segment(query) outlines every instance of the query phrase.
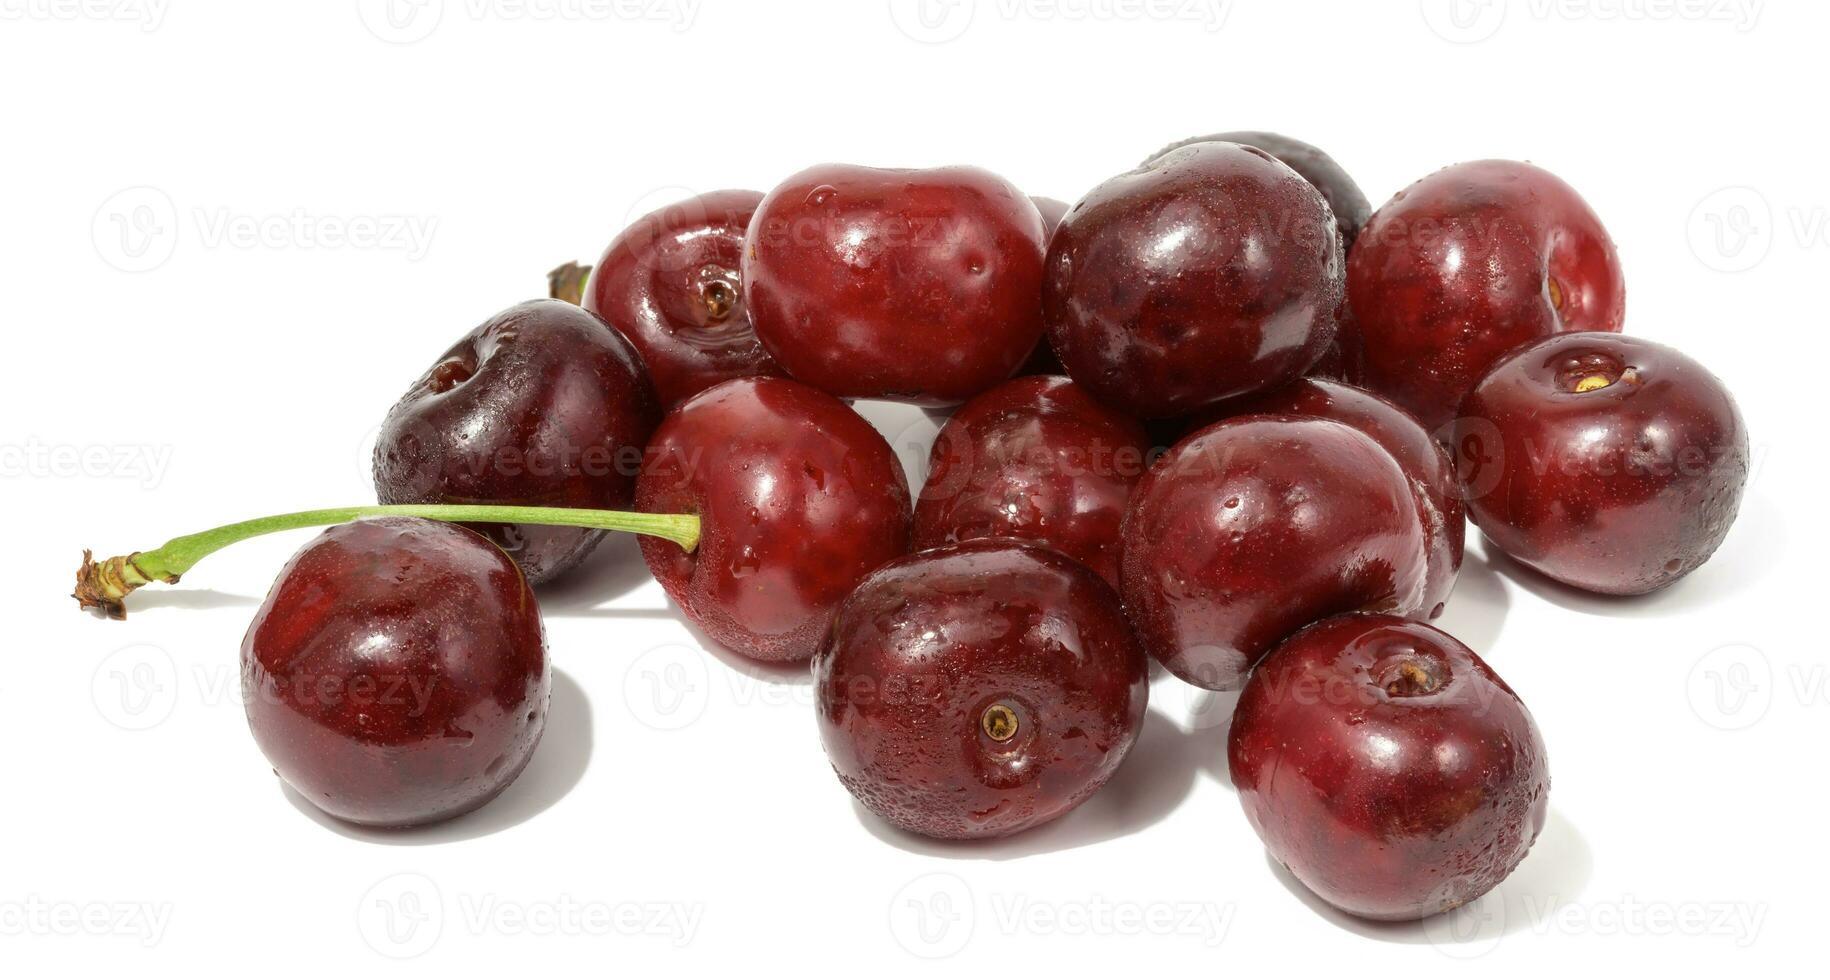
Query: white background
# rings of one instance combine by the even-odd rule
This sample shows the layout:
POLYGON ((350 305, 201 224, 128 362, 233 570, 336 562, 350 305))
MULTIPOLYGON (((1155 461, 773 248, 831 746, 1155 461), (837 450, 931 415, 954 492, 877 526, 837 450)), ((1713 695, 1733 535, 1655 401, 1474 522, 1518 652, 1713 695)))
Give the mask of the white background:
MULTIPOLYGON (((536 973, 1053 976, 1351 971, 1356 975, 1466 976, 1468 968, 1666 975, 1823 969, 1825 737, 1830 685, 1821 642, 1824 344, 1830 200, 1823 113, 1830 4, 1675 0, 1360 2, 1063 0, 905 3, 441 0, 303 3, 0 0, 0 307, 7 371, 0 392, 7 652, 0 678, 0 962, 12 977, 109 969, 147 978, 236 969, 268 975, 368 974, 398 955, 453 975, 536 973), (853 805, 819 751, 804 672, 763 670, 702 649, 623 542, 543 597, 557 677, 549 729, 533 766, 505 797, 467 819, 414 834, 373 834, 330 825, 285 794, 248 736, 236 684, 237 646, 259 599, 305 532, 243 545, 207 561, 177 589, 146 589, 125 624, 88 619, 65 597, 81 546, 117 554, 234 518, 373 499, 365 468, 374 425, 447 344, 496 310, 539 293, 550 265, 594 256, 629 218, 693 191, 769 185, 811 162, 986 165, 1033 191, 1070 200, 1173 139, 1233 127, 1274 129, 1323 145, 1355 175, 1375 204, 1436 167, 1481 156, 1532 159, 1576 185, 1611 227, 1629 273, 1629 331, 1677 345, 1713 368, 1741 398, 1759 459, 1738 526, 1714 562, 1665 595, 1603 602, 1528 579, 1473 547, 1445 626, 1484 654, 1536 711, 1553 760, 1552 822, 1527 862, 1474 916, 1382 928, 1332 915, 1271 867, 1222 776, 1228 697, 1206 698, 1159 677, 1142 741, 1113 784, 1068 820, 1004 844, 943 847, 891 833, 853 805)), ((914 460, 933 428, 907 409, 868 408, 914 460)))

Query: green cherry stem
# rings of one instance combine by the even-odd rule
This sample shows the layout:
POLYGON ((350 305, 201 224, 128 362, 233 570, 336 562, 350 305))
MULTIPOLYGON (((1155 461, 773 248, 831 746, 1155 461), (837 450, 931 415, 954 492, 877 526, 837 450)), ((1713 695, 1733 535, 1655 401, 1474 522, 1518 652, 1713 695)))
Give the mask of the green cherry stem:
POLYGON ((700 519, 696 516, 546 507, 429 504, 425 505, 370 505, 299 512, 254 519, 172 539, 159 548, 98 561, 85 549, 74 595, 82 609, 96 609, 116 620, 125 617, 124 597, 152 581, 174 584, 201 559, 229 545, 270 533, 339 524, 366 517, 403 516, 453 522, 508 523, 578 527, 645 534, 670 540, 691 553, 700 539, 700 519))

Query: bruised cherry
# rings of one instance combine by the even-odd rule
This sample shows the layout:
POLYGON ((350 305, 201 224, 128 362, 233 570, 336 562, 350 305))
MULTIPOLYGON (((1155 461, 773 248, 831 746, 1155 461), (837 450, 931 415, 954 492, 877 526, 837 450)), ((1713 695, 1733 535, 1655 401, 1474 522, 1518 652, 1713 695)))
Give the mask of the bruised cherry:
POLYGON ((342 820, 385 828, 419 825, 457 816, 486 804, 516 779, 533 753, 544 728, 551 680, 543 629, 534 597, 517 565, 487 539, 461 526, 413 518, 388 517, 343 524, 327 530, 293 557, 272 588, 242 643, 241 676, 248 721, 256 741, 280 778, 317 807, 342 820))
POLYGON ((662 408, 670 408, 702 390, 734 378, 782 373, 758 341, 743 302, 740 270, 746 229, 763 195, 754 191, 728 190, 701 195, 666 207, 638 220, 608 245, 584 288, 583 306, 621 332, 637 349, 650 372, 662 408))
MULTIPOLYGON (((629 506, 645 443, 661 415, 645 367, 630 343, 588 311, 558 300, 537 300, 517 305, 487 320, 452 347, 391 409, 378 435, 373 461, 377 496, 382 504, 502 504, 619 510, 629 506)), ((535 525, 485 525, 477 527, 513 557, 534 584, 550 580, 580 563, 601 540, 604 531, 535 525)))
POLYGON ((676 406, 655 432, 636 491, 635 509, 649 513, 698 515, 703 525, 697 550, 690 552, 671 542, 645 537, 640 543, 649 569, 687 616, 721 645, 752 658, 769 661, 804 660, 811 655, 836 606, 867 573, 908 551, 911 499, 900 461, 882 436, 846 404, 807 385, 779 377, 729 380, 676 406))
POLYGON ((1140 731, 1147 700, 1147 663, 1111 587, 1088 568, 1054 551, 1015 542, 983 539, 917 553, 887 565, 864 580, 842 606, 814 661, 818 719, 823 743, 839 780, 867 809, 903 830, 938 838, 984 838, 1014 834, 1066 814, 1100 788, 1121 763, 1140 731))
POLYGON ((1353 915, 1382 920, 1418 920, 1474 901, 1505 879, 1521 862, 1546 823, 1550 782, 1545 745, 1530 712, 1513 690, 1465 645, 1433 627, 1388 615, 1347 615, 1314 625, 1285 641, 1257 667, 1239 699, 1229 731, 1229 770, 1247 817, 1273 857, 1323 900, 1353 915))
POLYGON ((1119 534, 1130 492, 1150 461, 1150 440, 1141 424, 1101 404, 1066 377, 1017 378, 979 396, 955 412, 934 441, 928 478, 915 508, 914 546, 922 549, 985 536, 1037 541, 1079 560, 1116 585, 1118 572, 1119 534))

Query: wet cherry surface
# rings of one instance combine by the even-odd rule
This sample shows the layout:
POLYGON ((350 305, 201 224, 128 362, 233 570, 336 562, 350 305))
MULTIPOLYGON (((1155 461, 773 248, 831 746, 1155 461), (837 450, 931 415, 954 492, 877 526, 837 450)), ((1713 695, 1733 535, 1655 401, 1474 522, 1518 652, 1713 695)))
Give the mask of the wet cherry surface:
MULTIPOLYGON (((486 321, 452 347, 391 409, 378 436, 374 460, 375 485, 380 503, 504 504, 625 510, 630 504, 645 442, 661 416, 645 368, 630 343, 591 314, 560 300, 538 300, 515 306, 486 321)), ((512 556, 536 585, 579 564, 602 538, 604 531, 547 526, 491 525, 478 527, 512 556)))
POLYGON ((1313 186, 1263 150, 1209 141, 1177 149, 1097 187, 1067 215, 1050 244, 1043 307, 1054 349, 1071 377, 1101 400, 1141 419, 1187 415, 1219 401, 1273 387, 1297 378, 1314 364, 1333 340, 1336 313, 1342 301, 1344 269, 1340 240, 1327 204, 1313 186))
POLYGON ((1010 377, 1031 353, 1042 333, 1039 298, 1045 240, 1042 219, 1031 199, 998 176, 969 166, 910 171, 823 164, 799 173, 769 193, 750 225, 742 272, 749 315, 765 348, 790 375, 841 398, 883 398, 930 406, 956 405, 1010 377))
POLYGON ((1229 734, 1229 770, 1248 818, 1274 858, 1323 900, 1354 915, 1383 920, 1416 920, 1473 901, 1506 878, 1524 857, 1544 826, 1548 811, 1549 771, 1543 739, 1523 702, 1471 649, 1433 627, 1385 615, 1348 615, 1315 625, 1286 641, 1258 667, 1240 697, 1229 734))
POLYGON ((1006 537, 1043 543, 1085 563, 1116 586, 1120 530, 1131 489, 1142 475, 1149 458, 1150 440, 1141 424, 1098 403, 1066 377, 1023 377, 990 390, 959 409, 937 436, 930 459, 930 472, 915 509, 914 544, 921 549, 975 538, 1006 537))
POLYGON ((1347 339, 1348 378, 1390 397, 1434 431, 1452 420, 1467 391, 1496 359, 1523 343, 1561 331, 1619 331, 1625 316, 1625 290, 1621 266, 1613 244, 1597 216, 1568 183, 1530 164, 1492 159, 1448 167, 1418 181, 1378 210, 1356 243, 1349 259, 1349 293, 1354 325, 1347 339))
POLYGON ((759 343, 743 304, 740 272, 745 232, 763 194, 731 189, 694 197, 641 218, 608 245, 584 289, 583 307, 609 322, 635 346, 648 368, 663 408, 669 408, 704 389, 729 379, 782 373, 759 343))
POLYGON ((903 830, 939 838, 981 838, 1013 834, 1066 814, 1106 783, 1137 738, 1147 702, 1147 664, 1111 587, 1084 566, 1046 548, 981 539, 909 556, 874 573, 846 600, 814 662, 818 719, 823 742, 840 781, 867 809, 903 830))
POLYGON ((1426 539, 1412 485, 1398 462, 1370 436, 1339 422, 1315 418, 1258 415, 1233 418, 1202 430, 1177 445, 1137 484, 1122 531, 1121 582, 1126 607, 1146 649, 1184 681, 1213 690, 1238 690, 1253 664, 1294 631, 1325 617, 1363 609, 1422 616, 1428 566, 1426 539))
POLYGON ((1411 484, 1426 539, 1428 569, 1422 606, 1430 620, 1440 616, 1455 584, 1464 556, 1466 511, 1453 462, 1438 442, 1411 415, 1384 398, 1352 386, 1322 379, 1305 378, 1266 394, 1230 402, 1206 414, 1203 421, 1210 424, 1232 416, 1254 414, 1284 414, 1320 417, 1342 422, 1370 436, 1397 461, 1411 484))
POLYGON ((242 649, 242 685, 250 729, 277 774, 301 796, 340 820, 400 828, 447 819, 480 807, 506 788, 527 764, 544 730, 550 679, 543 628, 534 596, 514 563, 487 539, 460 526, 409 518, 384 518, 341 525, 324 532, 296 555, 282 572, 246 635, 242 649))
POLYGON ((1557 335, 1519 350, 1492 368, 1473 390, 1455 427, 1454 447, 1474 520, 1490 540, 1515 559, 1566 584, 1605 594, 1642 594, 1668 586, 1705 563, 1726 537, 1737 516, 1750 465, 1749 437, 1734 400, 1720 381, 1699 363, 1674 349, 1646 340, 1606 332, 1557 335))
POLYGON ((671 412, 654 435, 637 489, 636 508, 647 513, 696 513, 702 520, 701 542, 693 554, 659 538, 643 537, 641 547, 649 568, 686 615, 717 642, 734 651, 760 660, 804 660, 811 655, 836 606, 866 574, 908 550, 911 501, 901 464, 881 435, 844 403, 807 385, 783 378, 733 380, 695 396, 671 412))

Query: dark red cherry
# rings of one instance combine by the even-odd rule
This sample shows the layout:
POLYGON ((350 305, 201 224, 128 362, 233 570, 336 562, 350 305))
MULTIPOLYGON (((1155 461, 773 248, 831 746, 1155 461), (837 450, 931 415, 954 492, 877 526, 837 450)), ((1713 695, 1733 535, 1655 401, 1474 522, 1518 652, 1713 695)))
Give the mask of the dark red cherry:
POLYGON ((1319 191, 1330 206, 1346 245, 1350 247, 1370 217, 1372 210, 1369 200, 1349 174, 1329 155, 1311 144, 1276 133, 1257 131, 1235 131, 1188 139, 1171 145, 1149 158, 1153 160, 1188 145, 1211 142, 1227 142, 1255 147, 1267 152, 1299 174, 1319 191))
POLYGON ((880 434, 844 403, 809 386, 784 378, 732 380, 695 396, 672 411, 654 435, 636 493, 636 509, 647 513, 694 513, 702 519, 701 542, 692 554, 661 538, 644 537, 640 544, 649 568, 686 615, 723 647, 769 662, 810 658, 837 605, 867 573, 908 551, 911 498, 899 460, 880 434))
POLYGON ((1329 206, 1313 186, 1262 149, 1209 141, 1174 150, 1096 188, 1069 213, 1051 241, 1042 304, 1055 351, 1074 380, 1101 400, 1141 419, 1188 415, 1217 402, 1284 384, 1309 370, 1331 342, 1343 287, 1342 247, 1329 206))
POLYGON ((746 303, 759 338, 780 365, 792 376, 841 398, 885 398, 929 406, 955 405, 1011 377, 1033 350, 1042 333, 1039 303, 1044 230, 1036 205, 1007 181, 977 168, 953 167, 930 170, 888 170, 825 164, 806 170, 769 192, 750 225, 743 270, 746 303))
MULTIPOLYGON (((500 504, 625 510, 631 500, 644 446, 660 415, 646 370, 630 343, 596 317, 561 300, 537 300, 513 307, 487 320, 451 348, 391 409, 379 433, 374 456, 375 485, 380 503, 500 504)), ((511 555, 536 585, 579 564, 604 536, 600 530, 525 525, 491 525, 477 527, 511 555)))
POLYGON ((382 518, 332 527, 298 552, 282 572, 243 640, 241 666, 244 702, 252 735, 278 775, 304 798, 335 817, 359 824, 402 828, 452 818, 486 804, 516 779, 531 756, 544 730, 550 679, 543 628, 534 597, 517 566, 487 539, 460 526, 409 518, 382 518))
POLYGON ((1326 617, 1362 609, 1421 617, 1429 564, 1426 540, 1410 480, 1391 454, 1365 433, 1342 423, 1320 418, 1254 415, 1232 418, 1202 430, 1175 446, 1136 486, 1122 531, 1121 584, 1126 606, 1145 648, 1185 681, 1212 690, 1237 690, 1251 667, 1278 643, 1302 627, 1326 617))
POLYGON ((1526 163, 1492 160, 1454 165, 1420 180, 1378 210, 1356 243, 1349 260, 1349 295, 1354 322, 1347 339, 1348 376, 1405 407, 1433 432, 1452 420, 1465 394, 1496 359, 1523 343, 1562 331, 1619 331, 1625 316, 1625 284, 1615 247, 1596 215, 1570 186, 1548 172, 1526 163))
POLYGON ((1386 615, 1348 615, 1314 625, 1286 641, 1256 669, 1239 700, 1229 734, 1229 770, 1248 818, 1273 857, 1323 900, 1354 915, 1381 920, 1418 920, 1476 900, 1506 878, 1523 859, 1546 822, 1550 781, 1545 746, 1529 711, 1513 691, 1470 649, 1436 628, 1386 615))
POLYGON ((1032 195, 1032 200, 1043 220, 1045 242, 1049 239, 1065 217, 1070 208, 1068 204, 1057 199, 1032 195))
POLYGON ((1430 620, 1439 617, 1455 584, 1463 560, 1466 524, 1465 508, 1454 465, 1440 444, 1408 413, 1387 400, 1364 390, 1334 381, 1306 378, 1266 394, 1228 403, 1204 417, 1210 423, 1233 415, 1282 414, 1322 417, 1347 424, 1370 436, 1400 464, 1412 488, 1426 541, 1428 569, 1422 607, 1430 620))
POLYGON ((1641 595, 1670 585, 1708 561, 1735 522, 1750 466, 1749 438, 1734 400, 1722 383, 1698 362, 1671 348, 1641 339, 1606 333, 1568 333, 1530 344, 1499 361, 1476 385, 1456 422, 1454 443, 1473 518, 1486 536, 1513 558, 1568 585, 1604 594, 1641 595))
POLYGON ((930 472, 915 509, 914 544, 918 550, 986 536, 1023 539, 1047 545, 1085 563, 1116 586, 1120 529, 1131 489, 1143 474, 1150 457, 1150 440, 1141 424, 1098 403, 1065 377, 1028 377, 1010 381, 972 400, 954 414, 936 438, 930 460, 930 472))
POLYGON ((669 408, 707 388, 729 379, 782 373, 759 343, 743 304, 740 270, 746 229, 763 195, 753 191, 729 190, 694 197, 641 218, 610 243, 592 272, 583 294, 583 307, 607 321, 633 344, 647 365, 663 408, 669 408))
POLYGON ((1114 772, 1138 736, 1147 702, 1147 664, 1111 587, 1084 566, 1048 549, 1006 541, 980 540, 914 554, 876 571, 844 602, 814 662, 818 719, 824 745, 838 778, 865 807, 903 830, 938 838, 993 838, 1020 832, 1065 814, 1098 790, 1114 772))

